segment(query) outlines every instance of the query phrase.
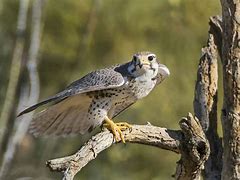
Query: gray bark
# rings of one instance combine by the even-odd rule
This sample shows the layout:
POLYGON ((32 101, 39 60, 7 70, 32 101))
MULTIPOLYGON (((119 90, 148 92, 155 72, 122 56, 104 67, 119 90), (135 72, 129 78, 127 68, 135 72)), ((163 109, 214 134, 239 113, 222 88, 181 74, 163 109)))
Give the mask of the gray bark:
POLYGON ((218 135, 217 130, 217 99, 218 77, 218 50, 217 45, 221 44, 218 37, 221 37, 221 28, 218 26, 220 21, 219 17, 210 17, 210 23, 209 38, 206 46, 202 50, 202 55, 200 59, 197 75, 197 79, 195 89, 194 108, 195 116, 199 119, 204 131, 205 132, 210 144, 210 150, 211 148, 210 156, 205 165, 204 174, 204 179, 209 180, 217 180, 221 179, 222 161, 222 144, 221 140, 218 135), (218 29, 220 32, 217 33, 218 29))
POLYGON ((221 0, 222 8, 222 27, 223 31, 222 46, 222 52, 221 56, 223 65, 223 75, 224 97, 224 102, 222 112, 223 140, 224 144, 223 160, 223 164, 222 179, 227 180, 240 179, 240 0, 221 0))

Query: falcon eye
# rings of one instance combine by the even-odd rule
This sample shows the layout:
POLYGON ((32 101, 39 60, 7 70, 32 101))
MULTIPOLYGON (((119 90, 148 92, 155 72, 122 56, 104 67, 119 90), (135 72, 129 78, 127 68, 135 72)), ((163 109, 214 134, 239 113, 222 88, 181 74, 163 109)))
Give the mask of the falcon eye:
POLYGON ((151 61, 155 58, 154 57, 153 55, 149 56, 148 55, 148 60, 151 61))

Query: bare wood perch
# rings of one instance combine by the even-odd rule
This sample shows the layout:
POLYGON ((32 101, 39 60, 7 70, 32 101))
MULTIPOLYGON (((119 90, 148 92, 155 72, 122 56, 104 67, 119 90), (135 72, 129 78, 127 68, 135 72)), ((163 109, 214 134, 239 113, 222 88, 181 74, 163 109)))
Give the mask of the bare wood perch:
MULTIPOLYGON (((127 130, 123 132, 126 142, 143 144, 158 147, 162 149, 166 149, 178 153, 182 154, 181 160, 179 161, 177 171, 175 177, 177 179, 192 179, 196 177, 200 177, 200 171, 198 171, 199 167, 205 162, 209 154, 209 145, 207 140, 202 130, 200 123, 190 113, 187 118, 183 118, 180 122, 180 126, 182 129, 182 131, 178 130, 169 130, 165 128, 158 127, 150 125, 133 125, 132 128, 127 130), (187 167, 191 164, 191 168, 187 167)), ((65 172, 63 179, 68 180, 73 179, 76 174, 85 166, 92 160, 95 159, 100 152, 108 148, 113 144, 117 143, 113 137, 112 133, 108 129, 103 129, 103 131, 99 133, 94 136, 86 143, 82 146, 80 150, 73 155, 61 158, 50 160, 46 162, 47 166, 53 171, 65 172)))
POLYGON ((210 18, 209 26, 210 25, 209 35, 208 39, 207 44, 201 51, 202 55, 200 59, 197 74, 197 79, 195 89, 194 108, 195 116, 199 119, 205 133, 210 143, 210 147, 211 151, 210 156, 208 160, 205 164, 204 175, 205 180, 221 180, 222 158, 222 145, 221 140, 218 135, 217 128, 217 124, 218 118, 217 114, 218 86, 218 53, 221 49, 222 34, 221 23, 221 19, 218 15, 210 18))
POLYGON ((188 118, 182 118, 182 119, 179 123, 180 126, 184 135, 182 141, 181 139, 180 148, 181 158, 178 163, 175 176, 175 179, 180 180, 200 180, 201 172, 204 167, 204 162, 208 159, 210 152, 210 148, 208 140, 207 140, 203 130, 199 121, 196 117, 194 117, 189 113, 187 117, 188 118))

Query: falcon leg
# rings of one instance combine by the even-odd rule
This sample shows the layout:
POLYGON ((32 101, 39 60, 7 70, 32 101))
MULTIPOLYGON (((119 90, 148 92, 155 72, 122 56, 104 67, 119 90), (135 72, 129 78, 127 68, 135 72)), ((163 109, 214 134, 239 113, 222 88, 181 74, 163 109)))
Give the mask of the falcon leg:
POLYGON ((131 124, 130 126, 129 124, 125 122, 115 123, 110 119, 107 116, 105 119, 105 123, 102 125, 107 128, 112 132, 114 136, 116 141, 118 141, 117 137, 121 136, 120 137, 121 140, 124 144, 125 142, 125 140, 122 133, 122 130, 127 130, 125 129, 131 128, 131 124), (118 134, 116 133, 117 131, 118 133, 118 134))

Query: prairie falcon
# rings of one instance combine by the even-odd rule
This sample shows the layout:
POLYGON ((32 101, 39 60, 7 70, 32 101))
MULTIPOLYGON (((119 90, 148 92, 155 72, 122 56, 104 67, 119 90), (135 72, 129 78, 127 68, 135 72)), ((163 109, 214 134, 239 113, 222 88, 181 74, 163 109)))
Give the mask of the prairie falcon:
POLYGON ((100 126, 105 122, 104 126, 110 129, 116 138, 120 136, 121 140, 125 142, 121 130, 131 127, 128 123, 115 123, 111 120, 138 100, 148 95, 153 90, 155 86, 162 82, 170 73, 166 66, 157 62, 156 55, 150 52, 140 52, 135 54, 134 53, 132 60, 124 64, 117 65, 107 68, 97 70, 90 73, 69 85, 67 88, 53 96, 26 109, 19 114, 19 116, 29 112, 45 104, 52 103, 49 107, 34 116, 29 128, 29 131, 36 136, 45 135, 56 135, 83 134, 92 130, 96 127, 100 126))

